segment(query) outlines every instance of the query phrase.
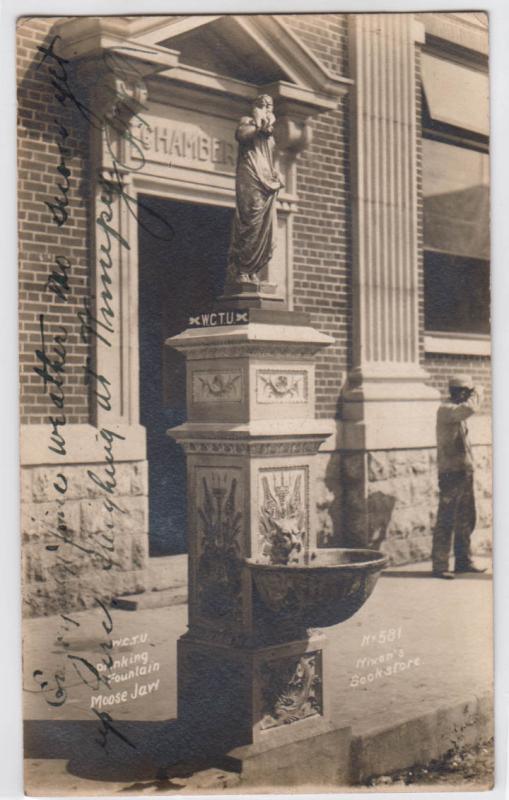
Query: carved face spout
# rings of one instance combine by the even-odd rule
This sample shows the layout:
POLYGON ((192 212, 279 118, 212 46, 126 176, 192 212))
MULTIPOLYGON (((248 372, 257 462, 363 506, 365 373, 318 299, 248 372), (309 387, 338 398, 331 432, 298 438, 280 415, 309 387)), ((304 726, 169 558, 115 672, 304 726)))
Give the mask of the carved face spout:
POLYGON ((283 564, 294 563, 298 561, 298 557, 302 550, 302 545, 303 533, 300 529, 296 518, 289 518, 273 521, 275 531, 272 538, 271 562, 274 564, 283 564))
POLYGON ((262 475, 260 485, 263 502, 260 508, 260 532, 263 540, 262 555, 267 563, 283 565, 297 563, 307 535, 307 517, 304 485, 306 485, 306 473, 298 467, 296 471, 273 471, 262 475))

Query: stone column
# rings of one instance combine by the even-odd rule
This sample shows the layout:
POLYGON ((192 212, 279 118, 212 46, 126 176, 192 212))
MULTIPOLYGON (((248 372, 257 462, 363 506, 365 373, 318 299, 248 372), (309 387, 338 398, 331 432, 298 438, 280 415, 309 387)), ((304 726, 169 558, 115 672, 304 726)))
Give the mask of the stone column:
POLYGON ((352 140, 353 260, 353 365, 344 397, 343 416, 345 420, 343 446, 356 449, 365 446, 409 447, 429 438, 428 422, 434 416, 436 393, 424 385, 428 375, 419 365, 418 279, 417 151, 415 43, 422 31, 411 14, 361 14, 350 16, 350 35, 351 73, 355 83, 351 111, 352 140))
MULTIPOLYGON (((350 67, 355 88, 351 96, 351 149, 353 217, 353 364, 343 396, 340 446, 343 451, 344 540, 351 544, 374 544, 379 534, 381 542, 402 501, 401 493, 419 497, 412 464, 421 461, 417 451, 427 450, 435 446, 435 418, 439 392, 426 385, 428 375, 419 363, 418 185, 416 97, 416 68, 417 44, 423 41, 423 29, 412 14, 352 14, 349 21, 350 67), (370 484, 376 475, 385 488, 372 498, 370 484), (392 488, 388 481, 397 476, 400 483, 392 488)), ((429 531, 420 509, 418 527, 429 531)))

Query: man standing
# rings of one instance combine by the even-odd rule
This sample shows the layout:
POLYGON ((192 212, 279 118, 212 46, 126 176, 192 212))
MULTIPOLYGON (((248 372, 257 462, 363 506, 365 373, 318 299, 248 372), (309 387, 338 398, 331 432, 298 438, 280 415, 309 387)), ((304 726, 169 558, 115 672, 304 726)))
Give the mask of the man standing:
POLYGON ((466 420, 479 410, 482 399, 481 390, 474 387, 472 379, 469 375, 453 376, 449 381, 450 400, 441 405, 437 414, 437 454, 439 489, 439 505, 437 519, 433 537, 432 560, 433 576, 453 580, 454 575, 449 569, 449 556, 453 534, 454 538, 455 573, 481 573, 485 570, 475 566, 471 560, 470 539, 476 523, 476 515, 474 491, 473 459, 466 420))

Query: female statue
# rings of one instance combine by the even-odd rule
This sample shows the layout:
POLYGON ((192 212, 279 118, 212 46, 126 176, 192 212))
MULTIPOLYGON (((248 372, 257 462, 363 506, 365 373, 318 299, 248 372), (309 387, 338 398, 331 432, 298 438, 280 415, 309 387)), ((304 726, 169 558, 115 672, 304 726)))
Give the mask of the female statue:
POLYGON ((244 282, 259 283, 258 274, 269 261, 274 250, 273 231, 275 212, 275 202, 278 190, 284 185, 281 175, 274 167, 273 156, 274 145, 273 132, 275 121, 272 98, 267 95, 259 95, 254 102, 251 116, 241 117, 235 136, 239 146, 236 176, 236 208, 229 251, 228 282, 229 286, 244 282))

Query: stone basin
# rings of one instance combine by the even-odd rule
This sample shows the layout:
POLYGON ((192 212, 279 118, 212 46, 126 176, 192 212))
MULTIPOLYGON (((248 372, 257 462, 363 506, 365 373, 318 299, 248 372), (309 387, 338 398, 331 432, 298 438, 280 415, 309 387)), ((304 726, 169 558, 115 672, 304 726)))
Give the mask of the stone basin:
POLYGON ((251 573, 255 588, 255 603, 265 622, 292 628, 320 628, 334 625, 350 618, 361 608, 370 596, 382 571, 387 563, 387 557, 375 550, 338 548, 319 548, 310 558, 307 564, 274 565, 260 562, 254 559, 245 559, 246 564, 251 573))

